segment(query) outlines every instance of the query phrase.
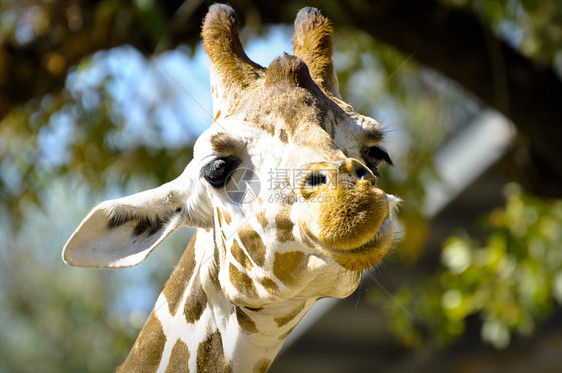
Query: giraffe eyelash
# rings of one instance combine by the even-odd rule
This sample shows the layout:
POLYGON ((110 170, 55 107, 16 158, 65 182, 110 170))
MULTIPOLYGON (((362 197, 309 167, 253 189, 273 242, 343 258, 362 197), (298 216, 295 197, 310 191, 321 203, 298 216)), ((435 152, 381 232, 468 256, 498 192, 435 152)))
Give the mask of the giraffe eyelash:
POLYGON ((238 167, 241 162, 238 158, 234 157, 222 157, 213 160, 206 165, 202 167, 200 174, 208 183, 215 188, 220 188, 224 186, 228 181, 234 170, 238 167))
POLYGON ((362 149, 361 153, 362 157, 366 163, 367 166, 374 172, 377 177, 378 175, 378 167, 384 162, 392 166, 393 163, 389 155, 385 149, 381 147, 377 146, 372 146, 367 148, 362 149))

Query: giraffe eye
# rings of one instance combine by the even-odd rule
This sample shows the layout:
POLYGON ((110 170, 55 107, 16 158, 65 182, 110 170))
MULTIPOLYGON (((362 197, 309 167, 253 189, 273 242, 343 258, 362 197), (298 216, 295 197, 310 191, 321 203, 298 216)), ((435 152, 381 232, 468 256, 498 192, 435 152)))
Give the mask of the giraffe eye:
POLYGON ((218 188, 224 186, 230 177, 232 173, 238 166, 240 162, 237 158, 231 157, 224 158, 219 158, 212 161, 202 168, 201 174, 213 187, 218 188))
POLYGON ((375 172, 384 160, 387 164, 392 165, 393 163, 388 154, 385 150, 377 146, 371 146, 373 147, 366 148, 361 151, 363 158, 367 165, 371 170, 375 172))

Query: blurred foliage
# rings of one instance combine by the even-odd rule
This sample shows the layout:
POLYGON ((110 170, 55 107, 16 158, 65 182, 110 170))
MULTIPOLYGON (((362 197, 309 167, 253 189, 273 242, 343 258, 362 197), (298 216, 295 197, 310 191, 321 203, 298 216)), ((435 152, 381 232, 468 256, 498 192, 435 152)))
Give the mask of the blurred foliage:
POLYGON ((0 306, 2 310, 0 316, 0 372, 108 372, 114 369, 128 352, 153 303, 157 294, 176 262, 186 239, 185 233, 171 237, 172 241, 155 254, 155 261, 146 263, 145 267, 120 271, 101 271, 67 267, 60 258, 61 247, 72 231, 76 222, 80 221, 95 200, 103 198, 104 193, 87 188, 76 188, 80 183, 75 175, 66 175, 55 180, 43 191, 40 206, 24 201, 20 206, 23 223, 19 230, 14 228, 4 205, 0 207, 0 234, 3 244, 0 253, 0 306))
POLYGON ((381 123, 386 131, 386 143, 396 167, 381 168, 382 177, 378 182, 384 190, 388 190, 406 201, 400 208, 400 220, 402 227, 402 241, 408 244, 401 245, 399 254, 402 262, 412 264, 423 254, 427 237, 429 233, 427 218, 423 214, 425 199, 425 187, 429 182, 440 180, 434 167, 433 160, 435 152, 442 143, 469 124, 476 116, 481 108, 479 104, 470 98, 453 83, 433 71, 422 68, 411 61, 411 56, 405 56, 363 34, 341 30, 335 34, 335 65, 340 83, 341 94, 357 111, 371 116, 381 123))
POLYGON ((420 282, 403 287, 394 294, 399 304, 384 302, 392 316, 392 329, 406 345, 417 346, 427 337, 441 347, 454 342, 464 333, 470 316, 477 315, 481 320, 481 338, 497 348, 506 348, 509 344, 513 333, 529 336, 536 328, 538 323, 547 317, 562 304, 562 201, 545 201, 525 195, 516 184, 508 184, 505 189, 507 201, 504 208, 494 210, 487 215, 487 225, 490 233, 486 243, 482 245, 469 237, 451 237, 444 244, 441 258, 442 268, 420 282), (403 307, 407 308, 411 314, 404 312, 403 307))
MULTIPOLYGON (((74 173, 83 177, 94 190, 116 185, 125 186, 133 174, 155 179, 153 183, 160 183, 170 179, 184 168, 191 156, 191 146, 180 147, 193 141, 192 133, 186 131, 183 139, 179 139, 173 147, 165 143, 162 133, 163 122, 159 117, 162 112, 161 99, 170 99, 168 106, 174 105, 172 93, 177 90, 176 83, 169 79, 161 79, 165 74, 143 59, 137 51, 127 47, 116 49, 111 55, 115 62, 106 62, 112 57, 99 51, 92 59, 85 60, 69 76, 67 89, 59 94, 48 95, 39 102, 31 102, 27 105, 11 112, 2 122, 0 129, 0 195, 7 205, 17 227, 21 217, 18 206, 25 201, 38 202, 40 193, 54 180, 64 175, 74 173), (150 90, 145 92, 127 92, 125 98, 121 97, 123 88, 115 86, 128 84, 132 89, 137 88, 143 78, 127 76, 125 72, 119 71, 120 67, 102 66, 119 63, 119 54, 124 54, 128 64, 136 58, 145 70, 151 69, 152 75, 150 90), (131 117, 131 113, 138 115, 135 121, 131 117), (140 81, 129 84, 134 78, 140 81), (98 67, 93 72, 92 63, 98 67), (126 109, 120 106, 127 102, 126 109)), ((189 127, 188 118, 179 118, 182 126, 189 127)))
MULTIPOLYGON (((390 327, 405 346, 415 347, 429 341, 438 346, 445 346, 459 340, 464 333, 469 322, 476 317, 480 319, 482 339, 497 348, 508 347, 514 333, 527 336, 532 334, 540 323, 562 304, 562 201, 542 200, 525 195, 516 184, 509 184, 505 189, 506 203, 504 208, 492 211, 485 217, 489 238, 484 246, 468 235, 451 237, 444 242, 441 256, 442 264, 439 270, 416 279, 416 283, 402 286, 394 293, 397 303, 385 301, 381 304, 388 310, 391 322, 390 327)), ((562 6, 558 1, 511 0, 485 1, 481 0, 446 0, 453 4, 467 7, 479 14, 499 36, 536 61, 555 66, 562 72, 562 6)), ((406 222, 406 250, 415 238, 408 234, 411 225, 406 222)), ((381 300, 378 294, 371 294, 377 303, 381 300)))
POLYGON ((143 51, 151 51, 162 36, 167 19, 165 6, 175 2, 160 3, 152 1, 135 1, 105 0, 90 2, 75 0, 64 0, 42 1, 27 0, 23 1, 0 1, 0 117, 3 117, 15 107, 26 104, 26 101, 60 91, 68 71, 97 50, 110 48, 130 43, 143 51))
POLYGON ((562 63, 562 4, 556 0, 541 1, 537 0, 446 0, 445 2, 467 7, 479 14, 485 22, 489 24, 498 35, 528 56, 530 56, 536 61, 548 64, 558 63, 559 67, 562 63))
MULTIPOLYGON (((0 305, 3 311, 0 316, 0 371, 13 372, 108 372, 123 361, 165 281, 176 263, 190 235, 184 232, 176 235, 142 267, 120 271, 97 271, 68 267, 59 259, 63 244, 90 208, 99 201, 156 186, 177 176, 190 160, 198 118, 192 114, 188 117, 178 103, 185 100, 180 87, 159 67, 129 46, 106 52, 101 52, 81 62, 68 76, 66 89, 59 94, 52 94, 10 112, 0 124, 0 237, 3 244, 0 250, 0 305)), ((176 53, 184 56, 188 51, 180 49, 176 53)))
MULTIPOLYGON (((21 203, 21 217, 26 223, 18 230, 14 230, 3 205, 0 223, 0 234, 3 244, 0 254, 0 284, 2 288, 0 295, 1 314, 0 345, 0 371, 11 372, 59 372, 63 366, 69 371, 91 372, 104 370, 109 372, 116 363, 111 352, 125 353, 137 332, 124 317, 112 312, 110 305, 121 288, 117 282, 112 281, 106 276, 92 276, 92 271, 68 270, 55 252, 50 242, 60 242, 62 233, 59 224, 65 221, 58 210, 63 208, 64 216, 76 217, 81 198, 75 194, 74 205, 68 203, 65 183, 59 179, 54 192, 48 193, 50 200, 42 204, 41 208, 30 203, 21 203), (79 352, 89 350, 102 352, 88 358, 79 352)), ((64 180, 72 183, 71 177, 64 180)))

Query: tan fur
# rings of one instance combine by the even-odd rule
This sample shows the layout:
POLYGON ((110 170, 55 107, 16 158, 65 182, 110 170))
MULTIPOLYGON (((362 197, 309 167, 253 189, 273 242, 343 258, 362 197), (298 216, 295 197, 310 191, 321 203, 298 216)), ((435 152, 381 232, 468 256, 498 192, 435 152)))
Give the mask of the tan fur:
POLYGON ((249 59, 244 51, 239 39, 238 30, 239 24, 237 16, 231 8, 222 4, 218 4, 211 8, 204 20, 201 34, 204 41, 204 47, 212 63, 212 67, 217 74, 216 78, 221 82, 213 87, 214 93, 221 101, 228 102, 234 102, 242 94, 241 90, 253 84, 263 73, 263 68, 249 59))
POLYGON ((275 258, 273 270, 274 275, 281 281, 288 286, 293 284, 298 280, 300 273, 305 269, 305 263, 302 262, 305 256, 303 252, 299 251, 292 251, 285 253, 275 253, 275 258))
POLYGON ((230 224, 232 221, 232 219, 230 215, 227 211, 223 211, 224 221, 227 223, 225 224, 230 224))
POLYGON ((302 11, 309 10, 305 17, 295 20, 295 34, 293 40, 293 46, 295 55, 303 59, 307 65, 314 80, 326 91, 337 97, 339 96, 337 79, 335 75, 332 59, 333 48, 332 45, 332 26, 329 20, 321 15, 319 11, 315 9, 308 8, 302 11))
POLYGON ((162 358, 163 349, 167 339, 163 331, 162 325, 155 315, 153 310, 134 344, 132 349, 123 365, 119 367, 118 371, 123 373, 133 371, 152 372, 156 372, 162 358))
POLYGON ((221 333, 218 330, 213 333, 205 340, 199 344, 197 351, 197 372, 222 373, 227 373, 232 372, 232 364, 226 357, 224 353, 221 333))
POLYGON ((231 262, 229 265, 229 280, 232 285, 244 296, 252 299, 256 297, 257 293, 253 280, 245 273, 236 268, 231 262))
POLYGON ((282 242, 293 241, 295 238, 292 231, 294 225, 292 221, 290 216, 291 212, 290 206, 284 209, 283 209, 276 215, 275 219, 276 233, 276 237, 277 241, 282 242))
POLYGON ((291 328, 286 332, 281 335, 280 334, 279 340, 285 340, 293 330, 295 328, 293 327, 291 328))
POLYGON ((233 256, 237 262, 244 266, 247 270, 252 270, 250 269, 254 266, 253 265, 251 261, 237 242, 238 241, 234 240, 230 250, 233 256))
POLYGON ((256 218, 257 220, 264 229, 265 229, 269 222, 265 215, 264 211, 261 211, 256 214, 256 218))
POLYGON ((164 373, 175 373, 182 372, 189 373, 188 362, 190 355, 187 345, 182 341, 178 338, 172 349, 170 358, 168 364, 164 373))
POLYGON ((274 320, 277 324, 279 328, 287 324, 294 319, 301 313, 305 306, 305 302, 302 302, 299 306, 292 311, 286 315, 274 318, 274 320))
POLYGON ((220 229, 221 227, 222 229, 222 222, 223 218, 222 217, 222 213, 221 213, 219 208, 217 206, 216 211, 217 217, 217 221, 220 229))
POLYGON ((188 283, 185 279, 189 279, 192 275, 195 266, 194 249, 196 238, 196 234, 195 232, 173 273, 167 282, 164 288, 163 293, 167 301, 170 314, 174 315, 175 314, 180 303, 188 283))
POLYGON ((196 281, 194 281, 190 290, 190 296, 186 300, 184 308, 184 314, 185 318, 188 323, 193 323, 197 322, 200 318, 204 311, 207 306, 207 296, 198 278, 196 281))
POLYGON ((255 323, 248 314, 245 313, 240 307, 236 306, 235 309, 237 319, 239 324, 242 329, 243 330, 247 333, 253 334, 258 333, 258 330, 255 323))
MULTIPOLYGON (((221 290, 221 285, 218 278, 220 270, 219 265, 219 251, 215 250, 213 254, 213 258, 210 267, 209 265, 209 270, 208 277, 211 281, 214 287, 214 290, 219 291, 221 290)), ((223 247, 225 247, 224 244, 223 247)), ((188 280, 187 278, 186 281, 188 280)))
POLYGON ((359 181, 355 188, 349 188, 339 187, 329 194, 335 198, 336 203, 324 203, 320 205, 318 220, 320 226, 320 230, 317 236, 322 242, 331 247, 338 249, 353 249, 369 241, 379 229, 383 220, 388 217, 388 207, 386 196, 379 190, 367 185, 369 183, 359 181))
POLYGON ((269 294, 271 294, 275 293, 278 289, 278 285, 272 280, 268 278, 265 278, 261 280, 261 284, 269 294))
POLYGON ((253 373, 265 373, 268 371, 269 367, 271 364, 271 360, 269 359, 262 359, 258 361, 254 367, 253 373))
POLYGON ((263 266, 265 260, 266 248, 262 238, 250 225, 246 225, 239 229, 238 234, 240 240, 246 251, 251 258, 257 266, 263 266))
POLYGON ((283 143, 287 144, 288 142, 288 138, 287 133, 285 129, 281 129, 279 132, 279 138, 283 143))
POLYGON ((217 153, 226 155, 230 154, 234 152, 240 148, 239 142, 234 139, 223 132, 219 132, 211 137, 210 143, 213 148, 217 153))

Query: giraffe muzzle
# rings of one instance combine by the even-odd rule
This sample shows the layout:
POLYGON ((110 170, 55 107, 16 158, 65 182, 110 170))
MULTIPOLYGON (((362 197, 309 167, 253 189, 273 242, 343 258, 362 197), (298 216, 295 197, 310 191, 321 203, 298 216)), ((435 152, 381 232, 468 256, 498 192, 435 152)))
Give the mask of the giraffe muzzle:
POLYGON ((363 270, 375 264, 383 257, 392 245, 394 234, 394 225, 391 218, 391 207, 388 196, 380 189, 375 186, 376 176, 357 159, 348 158, 339 162, 320 162, 307 165, 299 184, 299 192, 305 201, 299 204, 299 218, 305 229, 306 234, 343 267, 354 270, 363 270))

